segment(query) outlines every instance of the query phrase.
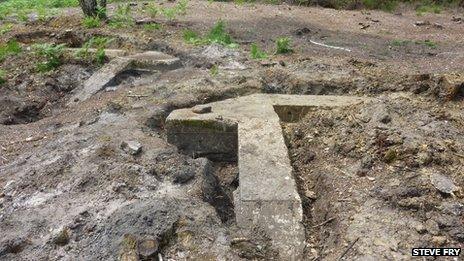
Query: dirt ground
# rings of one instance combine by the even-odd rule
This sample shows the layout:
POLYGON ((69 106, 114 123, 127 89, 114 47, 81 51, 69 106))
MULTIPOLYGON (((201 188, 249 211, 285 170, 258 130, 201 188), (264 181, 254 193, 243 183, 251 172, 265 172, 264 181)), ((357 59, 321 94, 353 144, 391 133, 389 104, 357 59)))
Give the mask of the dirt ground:
MULTIPOLYGON (((234 221, 232 193, 237 186, 238 172, 235 164, 216 162, 179 153, 176 147, 166 142, 163 122, 171 110, 258 92, 273 93, 373 96, 377 101, 342 109, 310 111, 300 122, 282 124, 303 203, 306 234, 305 260, 409 260, 412 246, 464 247, 464 113, 464 18, 461 10, 418 16, 411 10, 393 14, 376 11, 347 11, 285 5, 242 4, 191 0, 186 14, 171 21, 155 19, 162 26, 160 30, 146 31, 141 24, 130 28, 114 29, 106 26, 95 29, 84 29, 78 9, 68 9, 61 15, 42 22, 15 23, 12 31, 2 36, 1 42, 17 39, 25 51, 0 63, 2 69, 8 72, 7 82, 0 86, 0 244, 0 260, 158 260, 160 256, 165 260, 280 260, 268 237, 258 228, 248 232, 237 228, 234 221), (124 49, 131 53, 152 50, 165 52, 181 59, 182 68, 165 72, 128 73, 113 86, 73 106, 66 106, 68 100, 98 68, 96 64, 75 59, 72 55, 66 53, 63 65, 47 75, 36 73, 33 61, 37 58, 30 49, 32 43, 66 43, 68 47, 79 47, 92 36, 107 36, 115 39, 108 48, 124 49), (218 45, 194 46, 183 42, 182 31, 187 28, 204 34, 221 18, 240 47, 231 49, 218 45), (251 59, 249 53, 251 43, 256 43, 269 53, 274 53, 275 39, 282 36, 291 37, 294 53, 274 56, 261 61, 251 59), (134 156, 120 145, 129 141, 138 141, 142 147, 142 152, 134 156), (322 47, 319 43, 342 48, 322 47)), ((131 6, 138 21, 147 19, 142 1, 131 6)))

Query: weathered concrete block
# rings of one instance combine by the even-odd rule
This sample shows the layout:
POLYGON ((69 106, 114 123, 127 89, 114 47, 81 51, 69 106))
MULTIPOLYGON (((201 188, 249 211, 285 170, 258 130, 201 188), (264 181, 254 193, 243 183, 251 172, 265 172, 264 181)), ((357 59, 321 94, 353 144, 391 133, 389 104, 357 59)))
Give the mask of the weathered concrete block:
POLYGON ((199 153, 211 159, 238 158, 239 178, 239 187, 234 193, 234 200, 236 220, 238 225, 244 228, 261 227, 272 240, 273 245, 279 252, 279 260, 298 260, 302 259, 305 237, 302 222, 303 217, 300 197, 298 193, 295 180, 292 174, 292 169, 280 124, 280 120, 295 121, 299 119, 313 108, 324 107, 345 106, 360 103, 366 99, 355 97, 326 96, 272 95, 256 94, 248 96, 207 104, 211 108, 211 112, 202 114, 195 113, 190 109, 184 109, 173 111, 166 120, 168 141, 191 154, 199 153))

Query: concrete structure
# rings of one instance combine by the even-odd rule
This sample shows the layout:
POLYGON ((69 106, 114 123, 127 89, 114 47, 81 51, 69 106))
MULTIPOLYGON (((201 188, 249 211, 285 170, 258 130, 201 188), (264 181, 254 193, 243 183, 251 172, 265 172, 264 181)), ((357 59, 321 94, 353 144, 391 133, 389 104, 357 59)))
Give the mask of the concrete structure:
POLYGON ((279 251, 281 260, 301 260, 305 237, 302 222, 302 212, 301 201, 298 193, 280 124, 280 120, 289 121, 295 121, 299 119, 313 107, 323 107, 346 106, 364 102, 365 98, 338 96, 315 96, 255 94, 248 96, 207 104, 211 109, 211 113, 195 113, 196 109, 184 109, 173 111, 166 120, 166 125, 168 142, 176 145, 180 149, 192 154, 207 157, 214 160, 238 160, 239 176, 239 187, 234 193, 234 201, 237 225, 248 229, 257 226, 263 228, 273 241, 273 245, 279 251))
MULTIPOLYGON (((127 56, 117 57, 113 59, 90 77, 84 84, 83 88, 76 91, 68 103, 69 106, 77 102, 86 100, 109 85, 120 73, 130 69, 145 69, 162 71, 167 70, 173 70, 181 66, 180 59, 160 52, 152 51, 127 56)), ((119 54, 123 55, 125 52, 121 51, 120 53, 113 50, 111 50, 111 54, 115 56, 119 54)))

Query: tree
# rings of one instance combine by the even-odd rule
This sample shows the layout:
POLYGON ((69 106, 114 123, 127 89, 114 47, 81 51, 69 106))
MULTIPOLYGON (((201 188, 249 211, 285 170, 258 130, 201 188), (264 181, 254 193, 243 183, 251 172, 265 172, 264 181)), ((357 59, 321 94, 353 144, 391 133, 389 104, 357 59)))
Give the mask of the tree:
POLYGON ((85 16, 97 17, 102 18, 106 18, 106 0, 99 0, 97 4, 97 0, 79 0, 79 2, 85 16))

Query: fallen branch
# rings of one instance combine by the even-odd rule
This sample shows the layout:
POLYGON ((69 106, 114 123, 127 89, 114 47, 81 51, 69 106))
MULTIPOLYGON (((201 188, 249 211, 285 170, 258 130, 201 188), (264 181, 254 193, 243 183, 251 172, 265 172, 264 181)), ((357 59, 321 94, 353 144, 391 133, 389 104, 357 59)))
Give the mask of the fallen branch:
POLYGON ((322 46, 323 47, 330 48, 334 49, 341 50, 349 52, 351 52, 351 50, 347 48, 334 46, 328 45, 321 43, 316 42, 312 40, 308 40, 312 43, 316 45, 322 46))
POLYGON ((339 261, 343 259, 343 258, 351 249, 356 243, 359 239, 359 236, 357 239, 352 242, 342 254, 338 260, 339 260, 339 261))
POLYGON ((319 224, 312 226, 312 228, 316 228, 324 225, 334 220, 335 218, 336 217, 332 217, 319 224))

